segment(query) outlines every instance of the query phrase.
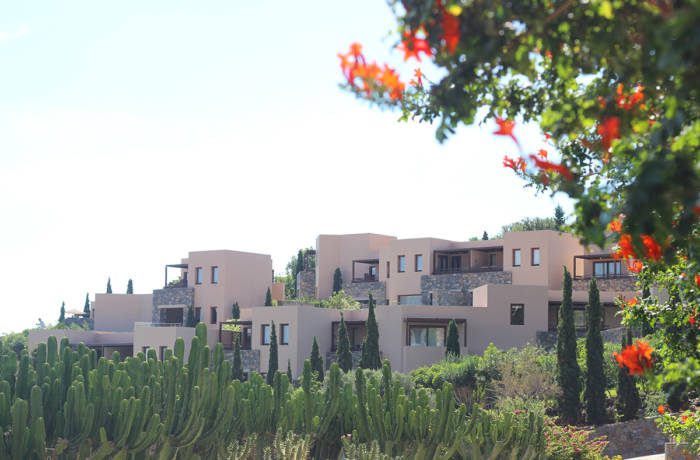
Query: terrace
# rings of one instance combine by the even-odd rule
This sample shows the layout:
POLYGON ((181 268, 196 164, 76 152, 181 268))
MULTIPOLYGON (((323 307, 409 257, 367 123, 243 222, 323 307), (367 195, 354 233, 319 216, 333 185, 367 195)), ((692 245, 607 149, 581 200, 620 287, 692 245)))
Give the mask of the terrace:
POLYGON ((503 248, 500 246, 472 249, 437 250, 433 252, 433 275, 461 273, 475 273, 501 271, 503 270, 503 248))

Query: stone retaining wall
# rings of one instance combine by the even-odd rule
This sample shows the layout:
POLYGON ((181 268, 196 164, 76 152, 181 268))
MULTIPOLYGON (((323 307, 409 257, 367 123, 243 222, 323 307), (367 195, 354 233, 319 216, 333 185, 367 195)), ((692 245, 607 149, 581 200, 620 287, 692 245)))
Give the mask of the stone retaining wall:
MULTIPOLYGON (((636 282, 636 277, 620 277, 618 278, 596 278, 596 283, 599 291, 632 291, 636 290, 635 284, 636 282)), ((585 291, 589 290, 590 278, 581 278, 579 279, 574 279, 572 283, 572 289, 576 291, 580 290, 585 291)))
POLYGON ((654 418, 640 419, 612 424, 605 425, 598 427, 591 433, 590 437, 607 436, 608 444, 603 454, 611 456, 621 455, 623 459, 656 454, 664 452, 664 445, 666 441, 666 437, 657 426, 654 418))
MULTIPOLYGON (((244 372, 260 372, 260 350, 241 350, 241 359, 242 365, 244 372)), ((225 358, 233 363, 233 351, 227 350, 223 353, 225 353, 225 358)))
POLYGON ((297 298, 311 299, 316 298, 316 291, 315 280, 316 282, 315 270, 305 270, 298 273, 296 282, 297 284, 297 298))
POLYGON ((186 317, 187 313, 187 308, 194 307, 194 288, 180 287, 182 288, 170 288, 153 290, 153 296, 152 321, 156 323, 160 321, 160 315, 158 307, 162 305, 184 305, 185 309, 182 316, 186 317))
POLYGON ((361 282, 348 283, 343 286, 343 290, 352 297, 357 300, 367 300, 369 292, 371 292, 375 301, 376 301, 379 306, 385 303, 386 295, 386 290, 385 283, 381 281, 365 281, 361 282))
MULTIPOLYGON (((327 352, 326 355, 324 364, 327 371, 330 367, 331 363, 337 362, 337 352, 327 352)), ((353 368, 358 368, 361 358, 361 351, 351 351, 352 356, 353 368)))
POLYGON ((421 286, 422 302, 426 305, 435 305, 446 306, 450 305, 457 306, 463 305, 465 306, 471 304, 470 291, 485 284, 512 284, 512 276, 511 272, 501 271, 494 272, 466 273, 427 275, 421 276, 421 286))

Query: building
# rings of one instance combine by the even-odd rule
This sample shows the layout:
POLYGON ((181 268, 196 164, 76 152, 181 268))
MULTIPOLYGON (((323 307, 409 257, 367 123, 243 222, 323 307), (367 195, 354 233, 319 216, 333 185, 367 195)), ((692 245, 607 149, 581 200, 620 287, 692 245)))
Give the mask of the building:
MULTIPOLYGON (((297 284, 302 297, 326 298, 332 293, 334 272, 340 268, 345 292, 365 305, 371 292, 376 301, 381 355, 391 361, 393 369, 404 372, 443 359, 447 324, 454 319, 458 325, 463 353, 481 353, 491 342, 502 349, 532 343, 550 344, 555 338, 558 310, 562 300, 562 283, 564 266, 572 273, 575 324, 582 334, 586 327, 585 314, 590 279, 596 278, 604 310, 604 329, 618 327, 616 298, 635 296, 635 278, 607 251, 584 248, 573 235, 544 230, 527 232, 509 232, 499 239, 458 242, 434 238, 399 239, 393 236, 372 234, 319 235, 316 242, 314 268, 298 273, 297 284)), ((93 340, 83 336, 79 339, 106 352, 131 346, 131 354, 153 347, 161 355, 180 336, 188 343, 195 331, 183 325, 189 307, 194 309, 196 318, 208 325, 210 346, 220 341, 230 354, 234 335, 240 333, 244 370, 264 372, 267 368, 272 323, 276 326, 280 370, 290 363, 294 377, 300 375, 315 336, 327 362, 335 359, 336 335, 342 311, 284 300, 283 286, 272 283, 271 256, 233 251, 195 251, 179 263, 166 266, 164 287, 146 295, 96 294, 93 313, 95 329, 93 340), (280 306, 272 308, 262 306, 269 287, 280 306), (231 321, 231 305, 237 301, 241 307, 241 318, 231 321)), ((365 334, 366 308, 343 311, 356 360, 365 334)), ((30 332, 30 344, 36 344, 52 331, 30 332)))

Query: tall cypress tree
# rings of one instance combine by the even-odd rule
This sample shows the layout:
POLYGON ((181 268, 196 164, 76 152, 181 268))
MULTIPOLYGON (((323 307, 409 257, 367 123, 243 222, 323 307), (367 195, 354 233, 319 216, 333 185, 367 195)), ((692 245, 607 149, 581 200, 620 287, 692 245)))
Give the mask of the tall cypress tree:
POLYGON ((232 319, 236 320, 240 319, 240 308, 238 302, 235 302, 232 306, 232 319))
POLYGON ((340 268, 336 268, 334 272, 333 279, 333 293, 335 293, 339 292, 342 288, 342 276, 340 268))
POLYGON ((580 370, 577 359, 577 353, 575 329, 572 304, 572 284, 571 275, 564 266, 563 285, 563 296, 558 317, 557 346, 558 378, 562 393, 560 412, 565 423, 574 424, 579 420, 581 407, 580 396, 581 391, 580 370))
POLYGON ((449 323, 448 328, 446 343, 446 349, 445 353, 446 357, 453 356, 460 356, 461 354, 460 350, 458 329, 457 328, 456 323, 453 318, 449 323))
POLYGON ((586 356, 587 368, 584 398, 586 403, 587 423, 599 425, 606 421, 605 398, 605 379, 603 363, 603 342, 601 332, 602 314, 598 288, 594 277, 589 284, 589 303, 587 307, 587 315, 588 327, 586 339, 586 356))
POLYGON ((132 279, 129 279, 128 282, 127 287, 126 294, 133 294, 133 283, 132 279))
POLYGON ((90 318, 91 314, 91 310, 89 297, 89 293, 86 293, 86 295, 84 307, 84 311, 83 313, 84 317, 89 318, 90 318))
POLYGON ((362 357, 360 367, 368 369, 377 369, 381 368, 381 362, 379 348, 379 333, 375 313, 375 308, 376 304, 371 293, 369 295, 369 308, 367 320, 365 324, 366 330, 366 336, 362 346, 362 357))
POLYGON ((108 281, 106 289, 106 293, 108 294, 112 294, 111 279, 111 277, 108 277, 108 281))
POLYGON ((275 374, 278 370, 278 350, 277 343, 276 330, 274 322, 271 322, 271 329, 270 342, 269 357, 268 372, 266 378, 268 385, 272 385, 274 378, 275 374))
POLYGON ((292 377, 291 362, 288 358, 287 376, 290 383, 293 381, 292 377))
POLYGON ((316 373, 318 380, 322 382, 324 379, 324 371, 323 360, 320 355, 319 348, 317 342, 316 337, 314 337, 310 359, 311 369, 316 373))
POLYGON ((564 225, 565 224, 565 220, 564 216, 565 216, 563 208, 559 205, 557 205, 555 209, 554 216, 554 220, 555 226, 557 230, 561 229, 564 225))
POLYGON ((268 286, 266 293, 265 302, 265 306, 272 306, 272 298, 270 289, 268 286))
POLYGON ((60 314, 58 322, 59 324, 63 324, 65 321, 65 302, 62 302, 62 304, 60 308, 60 314))
POLYGON ((343 316, 341 313, 341 319, 338 331, 337 358, 338 366, 345 372, 352 370, 352 356, 349 339, 343 316))
POLYGON ((487 231, 484 231, 482 236, 482 240, 489 240, 489 237, 487 231))
MULTIPOLYGON (((616 403, 617 411, 622 421, 627 421, 637 418, 641 405, 641 399, 633 376, 629 374, 628 370, 625 366, 618 368, 617 398, 616 403)), ((626 337, 623 335, 621 345, 623 350, 632 343, 632 335, 631 331, 628 327, 626 337)))
POLYGON ((233 363, 232 370, 232 378, 243 382, 243 373, 241 353, 240 342, 240 334, 235 334, 234 337, 233 363))

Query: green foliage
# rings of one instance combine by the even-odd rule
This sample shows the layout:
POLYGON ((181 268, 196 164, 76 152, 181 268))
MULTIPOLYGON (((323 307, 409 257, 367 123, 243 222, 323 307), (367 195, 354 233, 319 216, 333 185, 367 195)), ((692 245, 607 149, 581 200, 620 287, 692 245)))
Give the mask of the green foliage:
POLYGON ((65 302, 62 302, 60 309, 60 313, 58 321, 59 324, 63 324, 65 321, 65 302))
POLYGON ((271 329, 269 351, 269 355, 268 370, 266 376, 267 384, 271 385, 279 368, 278 359, 278 349, 276 331, 275 323, 273 321, 271 324, 271 329))
POLYGON ((91 308, 90 304, 89 295, 90 294, 86 293, 86 297, 85 299, 83 315, 87 318, 89 318, 91 315, 91 308))
POLYGON ((551 460, 569 459, 576 460, 597 460, 602 458, 602 453, 607 444, 605 437, 589 438, 592 431, 582 429, 572 426, 563 426, 557 425, 552 419, 546 418, 545 431, 547 440, 546 453, 546 459, 551 460))
MULTIPOLYGON (((617 390, 616 408, 619 416, 622 421, 626 421, 638 418, 642 403, 636 384, 635 377, 629 374, 625 368, 618 367, 617 390)), ((628 327, 626 336, 622 337, 621 349, 624 350, 626 346, 633 343, 631 331, 628 327)))
POLYGON ((563 208, 559 205, 557 205, 554 212, 554 223, 557 230, 561 230, 564 227, 565 223, 565 214, 563 208))
POLYGON ((241 352, 240 339, 240 334, 234 334, 233 360, 232 363, 232 378, 240 381, 244 381, 244 374, 242 364, 241 352))
POLYGON ((291 366, 291 362, 288 358, 288 363, 286 375, 287 375, 289 381, 292 382, 293 380, 291 366))
POLYGON ((127 290, 126 289, 126 294, 133 294, 133 283, 132 279, 128 279, 127 290))
POLYGON ((484 231, 481 239, 484 240, 489 240, 488 232, 484 231))
POLYGON ((362 346, 362 358, 360 362, 360 367, 367 369, 378 369, 381 367, 381 363, 379 347, 379 332, 375 314, 375 307, 376 303, 373 298, 371 292, 369 295, 368 317, 366 323, 366 336, 362 346))
POLYGON ((108 294, 112 294, 111 277, 108 277, 108 280, 106 289, 106 293, 108 294))
POLYGON ((313 248, 306 248, 299 250, 296 256, 292 256, 286 267, 286 274, 284 278, 285 286, 285 297, 289 299, 298 298, 299 294, 297 291, 297 275, 301 272, 307 270, 313 270, 315 267, 315 257, 313 257, 313 248))
POLYGON ((606 382, 603 363, 603 342, 601 334, 602 316, 599 294, 595 278, 590 281, 589 290, 589 301, 587 308, 586 363, 586 375, 584 398, 586 405, 586 419, 588 423, 598 425, 604 423, 607 419, 605 404, 605 394, 606 382))
POLYGON ((577 360, 577 352, 575 330, 572 305, 572 284, 571 275, 564 266, 563 291, 562 303, 559 310, 557 337, 557 358, 559 374, 558 379, 562 392, 562 397, 560 407, 560 411, 563 421, 574 425, 580 417, 580 395, 581 391, 580 370, 577 360))
POLYGON ((555 219, 547 217, 547 218, 536 217, 532 218, 527 217, 519 221, 506 225, 502 226, 501 233, 504 234, 507 232, 517 232, 543 230, 554 230, 558 229, 555 219))
MULTIPOLYGON (((687 450, 700 456, 700 412, 696 411, 686 411, 680 414, 667 414, 659 418, 657 422, 662 431, 670 436, 678 444, 683 443, 687 443, 687 450)), ((693 458, 689 456, 686 458, 693 458)))
POLYGON ((343 310, 357 310, 361 308, 361 304, 343 290, 334 293, 327 299, 320 301, 319 306, 322 308, 329 308, 343 310))
POLYGON ((237 320, 240 319, 240 308, 238 302, 234 302, 232 305, 232 318, 233 320, 237 320))
POLYGON ((187 312, 185 322, 185 326, 188 327, 195 327, 196 325, 196 320, 194 312, 194 307, 190 305, 189 307, 188 305, 187 312))
POLYGON ((247 437, 244 442, 235 442, 229 447, 227 452, 229 460, 304 460, 310 458, 311 444, 310 436, 301 436, 291 431, 284 434, 278 430, 273 439, 268 442, 268 438, 254 433, 247 437))
POLYGON ((459 336, 456 324, 454 320, 450 320, 448 327, 447 337, 446 342, 446 348, 445 352, 446 356, 460 356, 461 353, 460 350, 459 336))
POLYGON ((315 372, 317 379, 322 382, 324 379, 324 370, 323 359, 320 354, 318 344, 315 336, 314 336, 310 359, 311 370, 315 372))
POLYGON ((339 267, 335 269, 333 277, 333 294, 337 293, 342 290, 342 275, 339 267))
MULTIPOLYGON (((619 344, 612 342, 605 342, 603 345, 603 369, 605 380, 605 388, 609 391, 616 388, 619 366, 615 360, 612 357, 614 352, 619 352, 619 344)), ((582 376, 587 375, 587 362, 586 339, 587 338, 583 337, 576 340, 578 364, 582 376)))
POLYGON ((265 297, 265 301, 264 306, 268 306, 269 307, 273 306, 272 296, 271 295, 271 291, 269 287, 268 286, 265 297))
POLYGON ((341 313, 341 321, 338 329, 337 348, 337 361, 339 366, 344 372, 348 372, 353 368, 351 348, 343 315, 341 313))

